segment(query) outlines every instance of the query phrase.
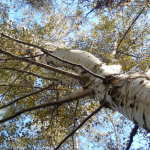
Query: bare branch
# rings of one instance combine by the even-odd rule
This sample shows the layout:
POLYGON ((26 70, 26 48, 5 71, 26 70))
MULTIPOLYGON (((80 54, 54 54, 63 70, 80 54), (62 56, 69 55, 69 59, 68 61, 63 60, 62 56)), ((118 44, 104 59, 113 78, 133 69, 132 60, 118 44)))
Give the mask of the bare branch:
MULTIPOLYGON (((28 56, 24 56, 24 58, 33 58, 41 56, 43 56, 43 54, 37 54, 39 55, 28 56)), ((0 57, 0 62, 6 62, 10 60, 14 60, 12 58, 2 59, 0 57)))
MULTIPOLYGON (((28 86, 29 85, 24 85, 12 84, 0 84, 0 87, 11 87, 24 88, 32 88, 34 87, 30 85, 28 86)), ((42 87, 38 86, 34 86, 35 89, 40 89, 42 87)))
MULTIPOLYGON (((0 58, 0 62, 3 63, 4 63, 10 60, 14 60, 14 58, 8 58, 4 59, 0 58)), ((37 54, 39 55, 29 56, 24 56, 24 58, 33 58, 45 55, 43 54, 37 54)))
MULTIPOLYGON (((15 76, 15 78, 10 84, 10 85, 6 91, 2 94, 1 101, 3 101, 3 99, 7 93, 11 90, 12 86, 11 85, 15 83, 22 75, 20 74, 19 76, 18 74, 16 78, 15 76)), ((30 64, 26 65, 23 69, 25 70, 29 68, 30 64)))
POLYGON ((31 96, 37 94, 46 90, 50 89, 53 85, 49 85, 49 86, 42 88, 41 89, 30 93, 15 99, 15 100, 12 101, 7 104, 6 104, 2 106, 0 106, 0 109, 6 108, 7 107, 23 99, 31 96))
MULTIPOLYGON (((9 39, 21 44, 27 45, 41 50, 42 51, 44 51, 53 52, 37 45, 26 42, 16 39, 2 33, 1 32, 1 36, 9 39)), ((56 45, 55 47, 57 47, 56 45)))
POLYGON ((100 106, 93 112, 82 121, 71 133, 64 138, 54 150, 58 150, 63 143, 70 137, 74 135, 77 130, 79 130, 79 128, 81 128, 90 118, 101 110, 104 106, 102 105, 100 106))
POLYGON ((128 28, 119 42, 116 49, 116 53, 125 53, 120 51, 119 52, 119 48, 124 39, 128 33, 131 29, 132 27, 140 16, 143 12, 145 9, 145 5, 138 13, 138 14, 133 20, 131 24, 128 28))
POLYGON ((8 56, 12 57, 17 60, 21 60, 21 61, 29 63, 29 64, 38 66, 48 70, 51 70, 59 73, 73 78, 76 79, 80 79, 80 76, 74 73, 69 72, 56 68, 53 67, 48 65, 33 61, 34 60, 30 60, 28 59, 23 57, 17 56, 9 52, 5 51, 1 49, 0 48, 0 53, 4 54, 8 56))
POLYGON ((133 129, 132 130, 130 134, 129 143, 128 142, 126 150, 129 150, 131 146, 131 145, 133 142, 133 138, 136 134, 138 129, 139 128, 137 124, 135 124, 133 129))
POLYGON ((1 120, 0 119, 0 123, 3 123, 12 119, 24 113, 32 111, 39 109, 48 107, 53 106, 57 106, 67 103, 72 102, 81 98, 85 98, 83 97, 90 96, 92 93, 93 95, 93 90, 91 89, 81 90, 80 88, 80 90, 75 92, 68 96, 64 97, 58 101, 55 101, 39 105, 29 108, 21 110, 22 111, 17 112, 14 114, 1 120))
POLYGON ((0 67, 0 69, 10 70, 19 72, 28 74, 33 76, 47 80, 59 81, 59 79, 55 78, 43 77, 45 76, 40 75, 27 71, 14 68, 4 67, 0 67))

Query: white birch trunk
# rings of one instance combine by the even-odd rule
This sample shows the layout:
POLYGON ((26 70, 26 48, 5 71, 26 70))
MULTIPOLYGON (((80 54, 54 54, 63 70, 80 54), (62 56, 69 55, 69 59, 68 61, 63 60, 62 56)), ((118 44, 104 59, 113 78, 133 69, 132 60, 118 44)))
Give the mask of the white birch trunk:
MULTIPOLYGON (((105 77, 112 75, 113 75, 112 79, 106 84, 99 78, 95 78, 90 75, 89 74, 89 78, 91 77, 92 82, 88 88, 90 88, 94 89, 95 93, 95 95, 100 101, 104 99, 109 103, 111 108, 117 111, 118 111, 124 115, 129 119, 136 123, 141 127, 146 129, 146 130, 150 131, 150 78, 148 74, 142 74, 138 73, 134 74, 126 74, 114 75, 121 73, 121 66, 119 65, 111 65, 109 66, 102 62, 97 58, 91 54, 90 53, 79 50, 67 50, 62 51, 55 51, 53 54, 63 59, 68 60, 71 62, 82 65, 88 68, 88 69, 105 77)), ((46 59, 47 62, 52 62, 57 66, 63 66, 67 67, 66 65, 55 59, 51 57, 47 56, 46 59)))
POLYGON ((123 75, 125 74, 113 76, 109 83, 110 84, 104 84, 101 80, 97 79, 95 81, 92 86, 95 91, 97 99, 101 100, 100 101, 104 99, 105 94, 106 92, 106 96, 105 101, 109 103, 110 106, 113 110, 118 111, 132 121, 137 124, 141 127, 146 129, 146 130, 150 131, 150 77, 149 77, 145 74, 141 74, 135 73, 137 74, 123 75))
POLYGON ((150 78, 147 77, 147 75, 142 74, 132 74, 130 75, 123 75, 119 76, 113 81, 112 79, 112 88, 109 90, 109 94, 111 98, 110 101, 110 105, 111 105, 113 109, 120 112, 126 116, 135 123, 136 123, 140 126, 150 131, 150 78))

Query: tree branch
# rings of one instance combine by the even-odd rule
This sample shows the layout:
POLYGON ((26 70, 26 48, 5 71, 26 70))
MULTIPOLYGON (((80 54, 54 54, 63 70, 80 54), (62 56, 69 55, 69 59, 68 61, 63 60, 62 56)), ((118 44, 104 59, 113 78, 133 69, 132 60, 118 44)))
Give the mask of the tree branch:
MULTIPOLYGON (((11 85, 11 87, 24 88, 33 88, 33 87, 29 85, 30 86, 25 85, 27 86, 15 84, 0 84, 0 87, 10 87, 11 85)), ((41 88, 40 86, 34 86, 34 88, 38 89, 42 89, 41 88)))
POLYGON ((12 101, 7 104, 6 104, 2 106, 0 106, 0 109, 6 108, 7 107, 23 99, 31 96, 39 93, 49 89, 50 88, 52 88, 50 87, 54 85, 50 85, 44 88, 41 88, 41 89, 34 92, 32 92, 30 93, 15 99, 15 100, 12 101))
MULTIPOLYGON (((21 75, 16 75, 18 76, 14 78, 14 79, 10 84, 6 91, 2 94, 1 101, 2 101, 6 94, 11 90, 12 86, 11 85, 15 83, 22 75, 20 74, 21 75)), ((29 68, 30 66, 30 64, 26 65, 23 69, 25 70, 29 68)))
POLYGON ((53 106, 58 106, 63 104, 66 103, 72 102, 81 98, 83 98, 87 96, 91 96, 89 95, 93 94, 93 90, 91 89, 81 90, 80 88, 80 90, 75 92, 68 96, 64 97, 58 101, 55 101, 39 105, 29 108, 21 110, 22 111, 17 112, 11 116, 5 118, 0 120, 0 123, 3 123, 12 119, 13 119, 18 116, 24 113, 32 111, 39 109, 48 107, 53 106))
POLYGON ((0 67, 0 69, 9 70, 15 71, 28 74, 33 76, 47 80, 59 81, 59 79, 55 78, 43 77, 45 76, 40 75, 27 71, 14 68, 4 67, 0 67))
MULTIPOLYGON (((39 55, 29 56, 22 56, 25 58, 33 58, 41 56, 43 56, 43 54, 37 54, 39 55)), ((14 60, 12 58, 2 59, 0 57, 0 62, 6 62, 10 60, 14 60)))
POLYGON ((133 138, 136 134, 138 129, 139 128, 137 124, 135 124, 133 129, 132 130, 130 134, 129 143, 128 142, 126 150, 129 150, 131 146, 131 145, 133 142, 133 138))
POLYGON ((69 72, 56 68, 53 67, 48 65, 33 61, 34 60, 30 60, 28 59, 23 57, 17 56, 9 52, 5 51, 1 49, 0 48, 0 53, 1 53, 14 58, 17 60, 22 60, 20 61, 26 62, 32 65, 37 65, 35 66, 41 67, 45 69, 54 71, 67 76, 71 77, 75 79, 79 79, 77 80, 81 79, 80 76, 74 73, 69 72))
POLYGON ((82 121, 73 131, 62 140, 54 150, 58 150, 63 143, 70 137, 74 135, 76 131, 84 125, 90 118, 101 110, 104 106, 102 105, 100 106, 93 112, 82 121))
POLYGON ((124 53, 120 51, 119 52, 119 48, 124 39, 128 33, 131 29, 132 27, 140 16, 143 12, 145 9, 145 5, 138 13, 138 14, 133 20, 131 24, 128 28, 119 42, 116 49, 116 53, 124 53))
MULTIPOLYGON (((53 52, 53 51, 48 50, 40 46, 26 42, 16 39, 2 33, 1 34, 1 36, 7 38, 21 44, 27 45, 41 50, 41 51, 48 51, 48 52, 53 52)), ((57 46, 54 45, 56 48, 57 46)), ((52 45, 53 45, 53 44, 52 45)))

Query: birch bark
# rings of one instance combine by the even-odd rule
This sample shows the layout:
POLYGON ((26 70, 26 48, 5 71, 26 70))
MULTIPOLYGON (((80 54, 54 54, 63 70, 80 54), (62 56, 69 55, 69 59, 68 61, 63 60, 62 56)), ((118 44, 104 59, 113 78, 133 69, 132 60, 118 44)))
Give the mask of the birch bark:
MULTIPOLYGON (((56 51, 55 50, 54 55, 66 60, 68 60, 73 63, 82 65, 93 72, 103 76, 104 80, 94 77, 90 74, 89 75, 90 80, 91 78, 91 83, 89 84, 87 88, 91 88, 95 91, 95 95, 99 101, 103 100, 105 96, 105 100, 110 106, 113 110, 118 111, 128 118, 141 127, 146 129, 146 130, 150 131, 150 78, 149 74, 140 73, 126 74, 121 74, 121 66, 119 65, 107 65, 99 60, 98 58, 87 52, 84 52, 80 50, 66 50, 64 51, 56 51)), ((47 55, 46 61, 48 62, 52 62, 57 66, 63 66, 63 64, 57 60, 48 56, 47 55)), ((68 67, 65 64, 64 65, 64 66, 68 67)), ((81 76, 83 75, 81 72, 81 76)))

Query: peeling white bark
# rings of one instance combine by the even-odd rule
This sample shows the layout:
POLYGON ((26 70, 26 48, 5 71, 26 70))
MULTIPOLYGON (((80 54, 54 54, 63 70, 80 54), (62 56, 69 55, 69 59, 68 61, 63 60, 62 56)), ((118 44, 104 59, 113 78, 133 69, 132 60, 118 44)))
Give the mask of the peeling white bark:
MULTIPOLYGON (((150 73, 142 74, 138 73, 134 74, 128 74, 114 75, 116 74, 120 74, 121 72, 121 66, 119 65, 109 65, 109 66, 99 60, 98 58, 87 52, 79 50, 59 50, 52 53, 56 56, 69 61, 76 64, 79 64, 98 74, 103 76, 106 77, 109 75, 113 75, 112 78, 109 82, 105 83, 99 78, 95 78, 90 75, 92 83, 87 87, 94 89, 95 93, 95 95, 100 101, 105 99, 110 105, 111 108, 122 113, 123 114, 131 120, 136 123, 140 126, 150 131, 150 73)), ((48 56, 46 56, 46 62, 50 62, 54 64, 59 67, 63 66, 68 67, 68 65, 64 64, 60 61, 59 61, 52 57, 48 56)), ((74 70, 79 69, 78 67, 74 70)))
POLYGON ((140 127, 144 128, 149 131, 150 131, 150 77, 149 77, 145 74, 139 74, 137 77, 137 74, 132 74, 128 75, 120 75, 116 76, 111 80, 109 84, 104 84, 100 81, 95 81, 97 82, 92 84, 96 93, 96 97, 98 97, 101 101, 104 97, 104 93, 106 93, 107 92, 105 100, 109 103, 111 108, 116 111, 118 111, 135 123, 137 123, 140 127), (94 86, 95 84, 100 85, 98 86, 94 86))
MULTIPOLYGON (((55 57, 56 56, 64 60, 66 60, 72 63, 78 64, 83 66, 94 72, 96 72, 97 69, 102 63, 99 59, 90 53, 85 51, 77 50, 56 50, 52 53, 55 57)), ((48 64, 52 64, 58 67, 67 67, 73 69, 76 71, 80 69, 75 67, 71 68, 73 67, 71 66, 66 63, 62 63, 61 61, 57 60, 54 58, 50 56, 48 56, 47 55, 46 60, 48 64)))
MULTIPOLYGON (((64 60, 66 60, 72 63, 81 65, 85 67, 91 71, 95 73, 101 74, 102 75, 119 74, 121 71, 121 66, 119 65, 109 65, 109 66, 104 63, 99 59, 90 53, 85 51, 79 50, 58 50, 60 49, 53 51, 51 54, 60 58, 64 60)), ((73 67, 70 65, 66 63, 62 63, 61 61, 56 59, 56 58, 49 56, 43 56, 42 62, 46 62, 48 64, 52 64, 58 67, 67 67, 79 72, 81 72, 82 71, 78 68, 80 67, 73 67)))
POLYGON ((99 71, 98 73, 104 75, 108 76, 106 75, 120 74, 122 70, 122 69, 121 65, 117 64, 118 65, 107 65, 104 63, 100 66, 99 71))
POLYGON ((110 91, 111 101, 110 103, 112 107, 116 110, 120 112, 126 116, 131 120, 136 123, 140 126, 150 131, 150 81, 147 77, 146 75, 142 77, 141 75, 135 77, 137 78, 133 78, 134 74, 124 77, 122 76, 115 84, 111 84, 113 85, 111 90, 110 91), (116 86, 119 85, 118 87, 116 86))

